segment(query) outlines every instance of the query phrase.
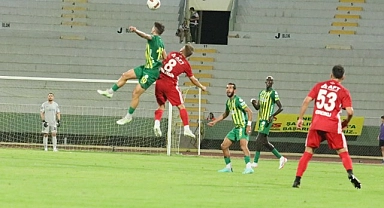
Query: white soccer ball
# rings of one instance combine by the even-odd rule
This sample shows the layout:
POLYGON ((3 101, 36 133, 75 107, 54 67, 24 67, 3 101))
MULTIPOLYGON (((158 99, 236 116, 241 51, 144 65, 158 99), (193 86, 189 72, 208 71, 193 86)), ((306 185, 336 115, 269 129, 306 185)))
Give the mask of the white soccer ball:
POLYGON ((147 0, 147 4, 148 8, 152 10, 156 10, 156 9, 160 8, 161 4, 160 0, 147 0))

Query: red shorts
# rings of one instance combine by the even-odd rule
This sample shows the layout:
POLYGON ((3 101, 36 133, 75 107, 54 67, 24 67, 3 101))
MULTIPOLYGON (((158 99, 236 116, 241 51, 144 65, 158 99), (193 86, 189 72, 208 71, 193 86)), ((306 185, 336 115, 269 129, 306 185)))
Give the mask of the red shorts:
POLYGON ((165 81, 158 80, 156 83, 155 88, 155 96, 158 104, 161 105, 165 104, 165 103, 168 99, 172 106, 176 106, 180 105, 184 103, 183 99, 182 94, 178 86, 173 84, 169 84, 165 81))
POLYGON ((345 137, 343 133, 337 133, 329 132, 318 130, 309 130, 308 134, 307 135, 306 142, 305 146, 314 148, 318 148, 319 147, 321 142, 325 140, 326 140, 330 149, 336 149, 334 150, 345 148, 347 149, 347 143, 345 137))

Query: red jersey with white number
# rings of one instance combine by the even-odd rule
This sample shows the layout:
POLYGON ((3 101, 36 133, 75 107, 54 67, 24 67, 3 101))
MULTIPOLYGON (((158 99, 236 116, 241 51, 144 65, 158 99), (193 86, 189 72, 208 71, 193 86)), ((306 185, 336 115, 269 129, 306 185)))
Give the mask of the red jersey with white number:
POLYGON ((339 83, 333 80, 330 80, 318 83, 310 90, 308 96, 314 99, 314 106, 312 118, 312 122, 310 128, 312 130, 322 130, 328 132, 340 133, 342 132, 340 115, 342 108, 352 107, 352 102, 350 92, 339 83))
POLYGON ((183 55, 179 52, 171 52, 163 62, 162 66, 160 70, 160 75, 159 79, 163 81, 166 80, 169 84, 174 83, 172 84, 178 85, 178 78, 180 74, 184 73, 189 77, 193 76, 192 70, 190 65, 189 63, 183 55))

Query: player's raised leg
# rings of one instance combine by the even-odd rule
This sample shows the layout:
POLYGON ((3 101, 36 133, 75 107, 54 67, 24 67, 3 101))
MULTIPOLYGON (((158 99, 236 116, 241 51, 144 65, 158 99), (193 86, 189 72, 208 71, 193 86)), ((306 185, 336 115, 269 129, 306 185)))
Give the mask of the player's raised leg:
POLYGON ((139 99, 141 95, 145 92, 145 89, 142 88, 140 84, 137 84, 132 94, 132 98, 130 106, 126 115, 121 119, 116 122, 117 124, 122 125, 126 124, 127 123, 131 122, 132 118, 132 116, 135 110, 139 104, 139 99))
POLYGON ((114 92, 118 90, 120 88, 124 86, 128 80, 136 78, 136 76, 134 72, 134 69, 130 69, 122 74, 122 75, 112 87, 108 89, 104 90, 97 90, 97 92, 101 95, 106 96, 104 97, 110 98, 112 97, 114 92))

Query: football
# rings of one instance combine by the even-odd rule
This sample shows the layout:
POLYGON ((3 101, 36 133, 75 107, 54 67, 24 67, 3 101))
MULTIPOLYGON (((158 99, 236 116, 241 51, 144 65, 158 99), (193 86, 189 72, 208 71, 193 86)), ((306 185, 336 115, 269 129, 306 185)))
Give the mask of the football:
POLYGON ((160 8, 161 3, 160 0, 147 0, 147 4, 148 8, 152 10, 156 10, 156 9, 160 8))

